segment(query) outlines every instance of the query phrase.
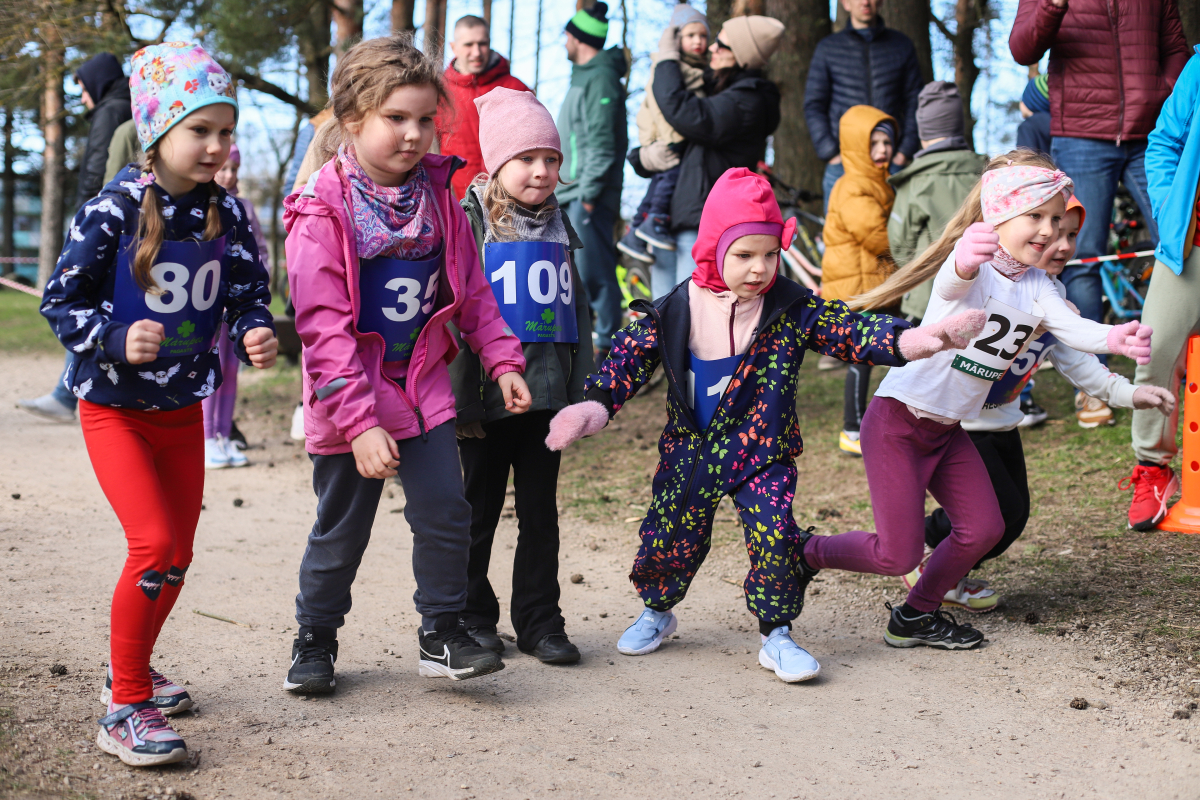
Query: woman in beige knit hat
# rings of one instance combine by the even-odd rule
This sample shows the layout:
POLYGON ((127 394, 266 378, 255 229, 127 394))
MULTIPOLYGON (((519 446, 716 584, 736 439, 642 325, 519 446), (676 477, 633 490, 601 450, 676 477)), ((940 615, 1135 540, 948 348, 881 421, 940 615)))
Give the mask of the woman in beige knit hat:
MULTIPOLYGON (((687 141, 679 160, 680 172, 670 208, 670 233, 676 238, 675 252, 653 248, 652 288, 656 297, 690 276, 695 267, 690 251, 696 240, 703 205, 714 183, 728 168, 743 167, 753 171, 766 152, 766 141, 780 123, 780 92, 765 72, 769 59, 781 43, 784 26, 779 20, 763 16, 751 16, 728 19, 709 48, 711 74, 704 97, 695 95, 688 86, 679 63, 681 56, 676 27, 666 29, 656 54, 651 90, 665 122, 687 141)), ((627 158, 639 176, 648 177, 675 164, 658 162, 651 148, 634 148, 627 158)))

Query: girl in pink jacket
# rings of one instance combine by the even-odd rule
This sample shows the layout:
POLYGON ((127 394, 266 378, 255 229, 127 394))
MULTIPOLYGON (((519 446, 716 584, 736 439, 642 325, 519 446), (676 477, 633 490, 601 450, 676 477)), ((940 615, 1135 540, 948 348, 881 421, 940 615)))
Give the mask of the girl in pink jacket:
POLYGON ((412 46, 411 37, 395 36, 361 42, 340 58, 332 79, 334 118, 316 134, 322 166, 286 204, 286 255, 297 329, 303 343, 304 427, 318 501, 317 516, 300 569, 296 617, 300 627, 284 689, 300 693, 334 691, 337 632, 351 606, 351 586, 368 541, 385 479, 398 475, 406 494, 405 514, 414 536, 415 603, 423 622, 418 632, 420 675, 462 680, 503 670, 501 658, 470 639, 459 619, 466 601, 471 509, 465 498, 455 435, 455 403, 447 367, 459 351, 447 325, 452 323, 502 389, 507 409, 519 414, 530 406, 521 346, 503 319, 481 269, 469 222, 450 191, 451 175, 462 162, 453 156, 428 155, 439 105, 447 101, 438 64, 412 46))

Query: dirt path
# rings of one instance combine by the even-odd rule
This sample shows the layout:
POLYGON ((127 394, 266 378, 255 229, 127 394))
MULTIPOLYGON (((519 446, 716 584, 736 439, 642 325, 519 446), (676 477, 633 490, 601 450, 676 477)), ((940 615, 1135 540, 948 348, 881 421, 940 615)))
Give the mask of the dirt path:
MULTIPOLYGON (((123 559, 122 533, 94 480, 77 427, 35 423, 12 407, 16 398, 42 392, 62 363, 54 356, 1 358, 0 428, 4 429, 0 479, 0 712, 9 737, 0 739, 0 796, 142 797, 171 789, 203 798, 414 796, 424 798, 645 797, 681 794, 700 797, 871 798, 893 795, 932 797, 1085 797, 1194 798, 1200 796, 1200 720, 1173 719, 1178 695, 1113 688, 1113 675, 1129 657, 1095 625, 1057 638, 994 618, 973 620, 994 640, 973 654, 891 650, 881 643, 882 600, 901 593, 890 584, 827 573, 798 626, 798 638, 824 665, 819 680, 788 687, 756 664, 758 635, 737 588, 719 577, 740 557, 733 545, 701 576, 680 609, 679 635, 651 657, 618 656, 614 642, 638 607, 626 577, 637 526, 617 520, 606 526, 563 520, 563 605, 569 632, 586 655, 576 667, 546 667, 510 648, 505 672, 463 684, 417 678, 409 539, 398 486, 381 506, 374 539, 355 588, 356 605, 341 635, 338 694, 305 700, 280 691, 292 637, 296 569, 315 506, 303 449, 285 442, 285 418, 257 416, 245 425, 253 441, 267 440, 250 469, 209 473, 194 565, 154 657, 155 666, 188 686, 201 710, 176 719, 199 764, 134 772, 94 749, 99 685, 107 655, 108 596, 123 559), (197 615, 194 608, 248 624, 244 627, 197 615), (1091 700, 1088 711, 1068 707, 1074 696, 1091 700)), ((516 524, 504 519, 492 567, 497 587, 507 589, 516 524)))

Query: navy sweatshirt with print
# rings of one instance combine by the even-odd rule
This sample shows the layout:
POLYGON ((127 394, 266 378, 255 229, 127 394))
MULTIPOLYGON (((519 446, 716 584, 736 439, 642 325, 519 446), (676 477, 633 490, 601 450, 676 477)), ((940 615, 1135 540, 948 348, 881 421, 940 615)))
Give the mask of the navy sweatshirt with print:
MULTIPOLYGON (((136 237, 142 191, 157 191, 165 223, 165 241, 201 241, 211 195, 207 184, 174 199, 155 184, 139 185, 140 171, 127 166, 96 197, 83 205, 75 216, 54 273, 43 292, 42 312, 58 338, 75 357, 63 383, 79 398, 102 405, 143 410, 174 410, 198 402, 220 386, 221 372, 216 346, 193 356, 161 357, 149 363, 133 365, 126 362, 124 346, 129 325, 112 319, 121 235, 136 237)), ((221 189, 217 198, 222 227, 227 238, 222 268, 229 290, 216 300, 224 305, 224 314, 240 360, 250 363, 241 340, 246 331, 256 327, 273 328, 267 273, 259 258, 255 239, 241 202, 221 189)))

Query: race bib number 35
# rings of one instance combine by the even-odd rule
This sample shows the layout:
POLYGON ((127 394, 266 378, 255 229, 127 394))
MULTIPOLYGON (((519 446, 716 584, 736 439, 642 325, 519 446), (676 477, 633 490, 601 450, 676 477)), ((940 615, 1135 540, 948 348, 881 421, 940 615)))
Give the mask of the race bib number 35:
POLYGON ((566 245, 549 242, 503 242, 486 244, 484 252, 485 271, 494 293, 501 313, 516 337, 523 342, 562 342, 577 343, 579 338, 574 306, 575 289, 566 245))
POLYGON ((165 329, 159 357, 179 357, 199 353, 209 349, 220 326, 224 303, 219 301, 225 296, 227 286, 222 267, 226 244, 226 237, 202 242, 163 241, 156 262, 151 269, 151 277, 162 293, 157 294, 142 290, 134 280, 131 267, 134 255, 131 237, 123 236, 118 260, 113 303, 113 319, 128 324, 145 319, 161 323, 165 329))
POLYGON ((955 369, 981 379, 994 382, 1003 376, 1041 321, 1043 317, 1025 313, 990 297, 984 307, 988 320, 983 332, 954 356, 951 366, 955 369))

